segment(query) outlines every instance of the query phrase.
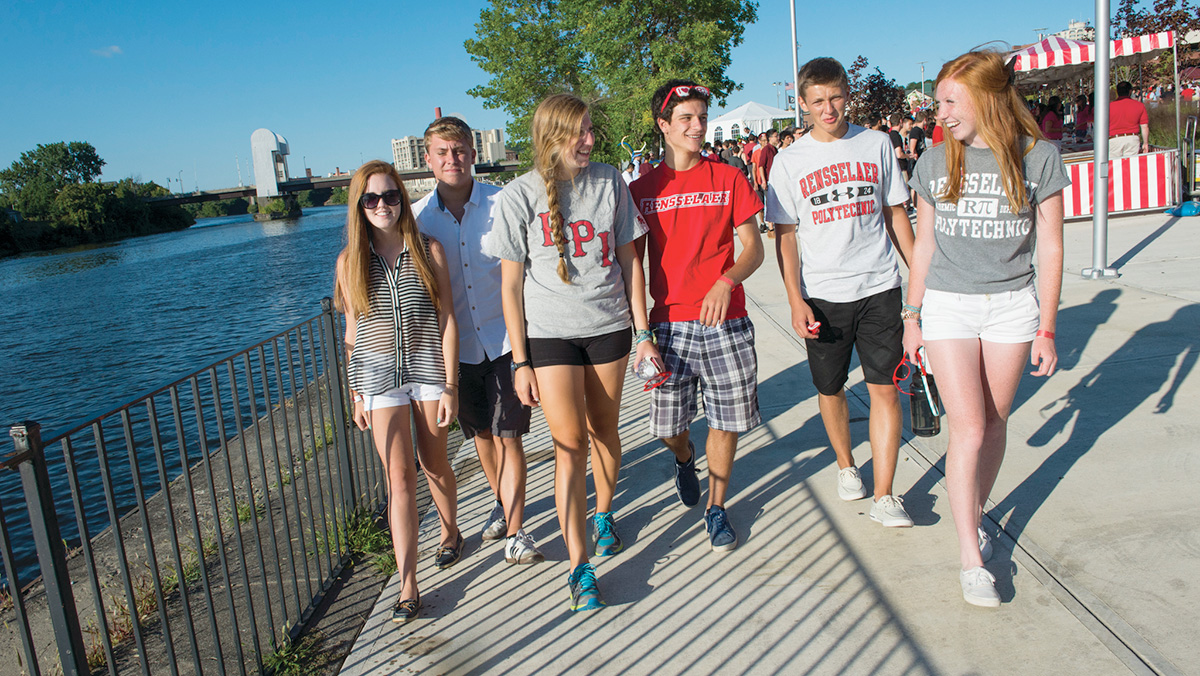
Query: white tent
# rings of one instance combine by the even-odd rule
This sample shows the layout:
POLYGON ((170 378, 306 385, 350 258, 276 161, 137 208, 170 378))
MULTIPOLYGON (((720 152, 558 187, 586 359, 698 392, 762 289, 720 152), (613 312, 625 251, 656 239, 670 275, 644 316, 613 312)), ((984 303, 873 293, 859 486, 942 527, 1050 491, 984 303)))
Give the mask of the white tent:
POLYGON ((740 139, 752 132, 756 134, 771 128, 775 120, 792 120, 796 117, 794 111, 783 110, 754 102, 749 102, 729 111, 714 120, 709 120, 706 141, 713 143, 735 137, 740 139))

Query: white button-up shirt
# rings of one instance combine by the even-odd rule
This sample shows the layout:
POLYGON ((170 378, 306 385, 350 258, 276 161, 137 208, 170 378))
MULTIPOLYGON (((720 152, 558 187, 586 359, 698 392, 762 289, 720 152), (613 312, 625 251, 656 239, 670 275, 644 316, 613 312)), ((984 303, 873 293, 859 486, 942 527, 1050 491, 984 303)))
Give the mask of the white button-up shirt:
POLYGON ((483 244, 493 228, 493 214, 500 188, 475 181, 460 224, 444 206, 436 189, 413 205, 414 212, 420 231, 441 242, 447 259, 460 341, 459 360, 463 363, 476 364, 503 356, 511 350, 502 310, 500 259, 483 253, 483 244))

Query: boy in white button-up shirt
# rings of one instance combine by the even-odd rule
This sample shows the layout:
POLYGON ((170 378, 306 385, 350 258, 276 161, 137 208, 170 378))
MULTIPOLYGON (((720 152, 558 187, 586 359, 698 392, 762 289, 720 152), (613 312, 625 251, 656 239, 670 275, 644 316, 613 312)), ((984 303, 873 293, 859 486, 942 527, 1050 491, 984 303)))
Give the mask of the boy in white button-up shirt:
POLYGON ((500 259, 484 254, 484 241, 492 231, 494 207, 500 188, 475 181, 471 173, 476 157, 470 128, 457 117, 441 117, 430 124, 425 133, 426 160, 438 182, 436 189, 413 206, 418 225, 423 233, 441 242, 446 252, 456 316, 460 329, 460 405, 458 419, 466 437, 473 438, 480 462, 497 501, 484 526, 483 540, 506 538, 505 556, 508 563, 533 563, 545 560, 522 527, 527 470, 521 436, 529 431, 530 409, 520 403, 512 384, 511 348, 503 317, 500 293, 500 259))

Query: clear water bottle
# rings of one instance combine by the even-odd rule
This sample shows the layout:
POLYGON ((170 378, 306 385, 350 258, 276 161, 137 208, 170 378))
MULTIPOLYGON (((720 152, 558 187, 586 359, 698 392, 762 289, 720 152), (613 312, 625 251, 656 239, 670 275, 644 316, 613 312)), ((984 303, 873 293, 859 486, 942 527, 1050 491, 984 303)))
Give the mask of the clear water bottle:
POLYGON ((940 399, 933 376, 925 371, 924 348, 918 350, 918 359, 911 378, 910 397, 910 422, 913 435, 924 437, 931 437, 937 435, 940 431, 940 416, 941 412, 940 399))

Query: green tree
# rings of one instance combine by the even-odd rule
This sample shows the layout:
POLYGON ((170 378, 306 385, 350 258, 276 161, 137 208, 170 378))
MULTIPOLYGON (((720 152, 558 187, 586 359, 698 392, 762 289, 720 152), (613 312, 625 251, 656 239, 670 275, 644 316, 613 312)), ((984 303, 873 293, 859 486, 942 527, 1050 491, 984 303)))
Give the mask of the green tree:
MULTIPOLYGON (((711 88, 715 105, 724 105, 729 95, 742 87, 727 77, 732 48, 742 43, 745 26, 757 19, 757 3, 747 0, 693 0, 683 3, 667 0, 490 0, 476 25, 476 38, 465 41, 466 52, 492 77, 488 83, 474 87, 467 93, 482 99, 486 108, 505 110, 512 118, 507 130, 511 145, 528 144, 531 116, 538 103, 551 93, 572 93, 589 103, 598 138, 592 155, 602 161, 618 164, 626 158, 618 143, 627 135, 636 148, 656 135, 649 103, 656 88, 672 78, 691 78, 711 88)), ((522 161, 528 164, 532 159, 523 153, 522 161)))
POLYGON ((328 205, 344 205, 348 203, 348 189, 344 186, 332 188, 330 196, 326 203, 328 205))
POLYGON ((847 116, 853 123, 865 125, 893 112, 905 112, 904 89, 896 84, 895 80, 887 78, 879 68, 870 66, 868 59, 860 54, 848 70, 850 90, 848 94, 847 116))
POLYGON ((100 158, 91 144, 84 142, 60 142, 49 144, 40 144, 33 150, 27 151, 7 169, 0 172, 0 188, 7 196, 14 208, 31 218, 44 219, 51 216, 56 197, 64 187, 94 181, 100 174, 105 162, 100 158))

